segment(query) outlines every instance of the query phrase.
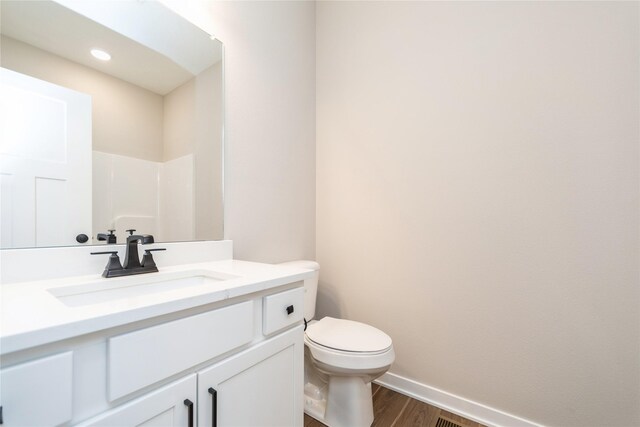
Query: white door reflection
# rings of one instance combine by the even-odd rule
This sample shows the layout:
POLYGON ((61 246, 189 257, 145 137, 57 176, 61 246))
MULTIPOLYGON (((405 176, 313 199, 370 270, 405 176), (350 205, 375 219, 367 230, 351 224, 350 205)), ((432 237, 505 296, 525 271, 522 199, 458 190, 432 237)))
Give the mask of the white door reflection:
POLYGON ((0 175, 2 182, 0 197, 0 212, 2 227, 0 238, 0 248, 11 248, 76 244, 76 236, 80 234, 92 235, 91 177, 92 171, 91 144, 91 97, 76 91, 6 69, 0 69, 1 86, 0 91, 0 113, 2 134, 0 140, 0 175))

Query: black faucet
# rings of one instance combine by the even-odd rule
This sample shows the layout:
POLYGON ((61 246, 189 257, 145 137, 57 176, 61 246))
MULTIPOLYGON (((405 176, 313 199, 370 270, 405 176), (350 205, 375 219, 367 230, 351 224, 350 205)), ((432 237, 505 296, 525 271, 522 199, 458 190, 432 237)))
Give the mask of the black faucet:
POLYGON ((115 277, 147 273, 157 272, 158 269, 152 256, 151 252, 156 251, 162 251, 166 250, 165 248, 149 249, 145 249, 145 253, 142 262, 140 262, 138 251, 138 242, 144 245, 154 243, 154 239, 152 235, 134 235, 135 229, 126 230, 131 234, 127 237, 125 258, 124 265, 120 265, 120 261, 117 251, 92 252, 91 255, 104 254, 110 254, 109 260, 102 275, 104 278, 115 277))
POLYGON ((97 240, 100 241, 107 241, 107 244, 116 244, 117 242, 117 238, 115 234, 114 235, 115 230, 110 228, 109 233, 110 234, 101 233, 97 234, 97 240))

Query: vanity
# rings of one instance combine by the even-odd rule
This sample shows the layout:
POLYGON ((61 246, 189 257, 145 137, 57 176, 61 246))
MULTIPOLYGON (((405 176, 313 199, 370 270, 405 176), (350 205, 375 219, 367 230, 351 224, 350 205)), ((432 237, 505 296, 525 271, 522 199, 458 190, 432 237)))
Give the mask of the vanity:
MULTIPOLYGON (((83 274, 2 284, 0 399, 4 426, 45 426, 68 425, 97 426, 153 425, 192 426, 301 426, 303 422, 303 281, 311 275, 310 271, 290 267, 231 260, 231 241, 164 243, 167 251, 157 256, 160 272, 107 279, 100 277, 101 267, 92 274, 83 274), (197 262, 181 263, 183 258, 192 258, 197 262)), ((75 273, 83 273, 101 263, 83 252, 87 247, 3 251, 1 262, 15 271, 30 255, 46 269, 49 263, 72 269, 79 257, 85 256, 89 263, 76 265, 75 273)), ((3 271, 4 281, 12 280, 12 271, 3 271)))
MULTIPOLYGON (((303 426, 303 281, 313 273, 307 270, 232 260, 232 243, 223 239, 224 56, 222 42, 156 1, 87 2, 74 0, 48 0, 35 2, 5 1, 1 3, 0 108, 7 137, 0 141, 0 418, 1 426, 303 426), (127 257, 142 275, 102 278, 107 256, 91 256, 92 251, 125 259, 124 241, 140 237, 148 250, 139 264, 137 257, 127 257), (150 273, 151 250, 159 271, 150 273)), ((124 271, 117 261, 108 275, 120 276, 124 271)))

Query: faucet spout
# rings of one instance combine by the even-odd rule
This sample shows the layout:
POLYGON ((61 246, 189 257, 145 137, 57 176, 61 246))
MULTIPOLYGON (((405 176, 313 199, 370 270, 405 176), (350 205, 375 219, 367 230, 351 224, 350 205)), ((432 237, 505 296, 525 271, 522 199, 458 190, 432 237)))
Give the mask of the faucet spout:
POLYGON ((141 267, 138 250, 138 242, 144 245, 154 243, 154 239, 152 235, 131 235, 127 237, 126 246, 126 251, 125 258, 123 266, 124 269, 133 269, 141 267))

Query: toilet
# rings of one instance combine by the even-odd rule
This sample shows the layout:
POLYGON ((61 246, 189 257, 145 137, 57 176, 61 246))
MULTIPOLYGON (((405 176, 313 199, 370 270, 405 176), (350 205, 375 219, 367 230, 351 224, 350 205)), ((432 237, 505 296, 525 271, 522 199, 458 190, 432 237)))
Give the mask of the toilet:
POLYGON ((372 326, 355 321, 326 317, 314 321, 319 272, 319 264, 313 261, 293 261, 281 264, 289 266, 311 270, 315 272, 312 278, 305 280, 304 316, 307 323, 304 339, 305 347, 304 378, 304 405, 306 414, 331 427, 369 427, 373 421, 371 382, 386 372, 394 361, 395 355, 391 339, 388 335, 372 326))

